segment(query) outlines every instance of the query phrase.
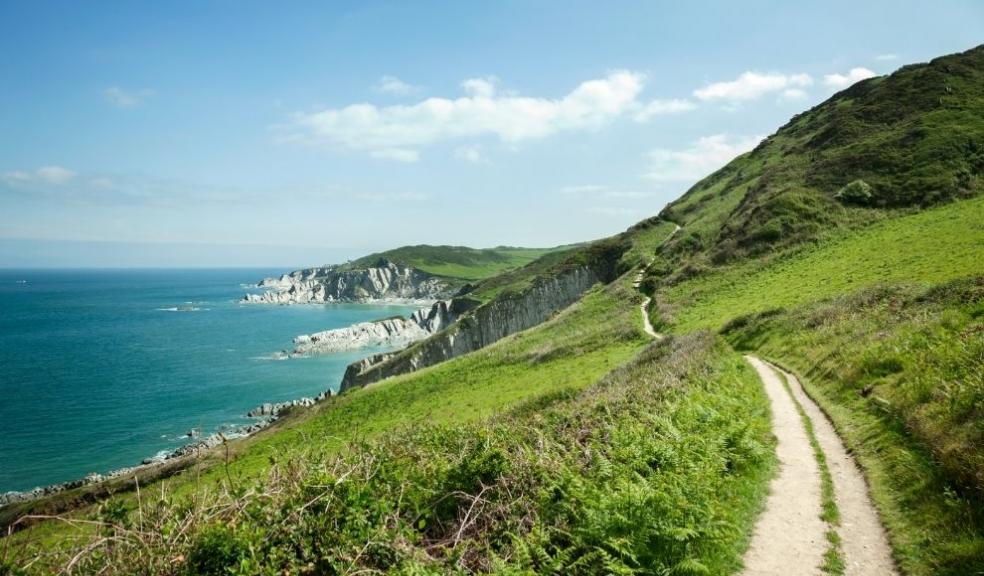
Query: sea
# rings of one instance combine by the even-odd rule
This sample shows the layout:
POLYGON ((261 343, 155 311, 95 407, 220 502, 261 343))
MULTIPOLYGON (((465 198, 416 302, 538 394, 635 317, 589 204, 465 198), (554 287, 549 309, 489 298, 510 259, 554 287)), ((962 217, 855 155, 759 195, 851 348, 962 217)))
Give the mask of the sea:
POLYGON ((368 349, 307 358, 279 359, 278 351, 291 349, 294 336, 412 312, 418 306, 357 304, 291 305, 242 304, 238 300, 262 278, 285 272, 271 269, 165 270, 14 270, 0 270, 0 492, 26 490, 138 464, 144 459, 190 442, 186 434, 196 428, 204 435, 249 423, 246 412, 259 404, 315 396, 328 388, 336 392, 346 365, 380 349, 368 349))

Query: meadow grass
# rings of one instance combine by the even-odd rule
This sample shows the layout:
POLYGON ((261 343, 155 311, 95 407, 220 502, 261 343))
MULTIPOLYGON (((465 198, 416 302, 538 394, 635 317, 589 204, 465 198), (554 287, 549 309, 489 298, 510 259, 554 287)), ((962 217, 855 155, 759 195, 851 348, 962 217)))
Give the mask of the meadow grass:
POLYGON ((522 267, 552 252, 567 248, 534 248, 502 247, 486 249, 477 249, 460 246, 442 246, 419 245, 406 246, 366 256, 345 264, 344 268, 359 268, 372 266, 381 259, 385 259, 418 269, 433 275, 464 281, 476 281, 492 277, 513 269, 522 267))
MULTIPOLYGON (((173 495, 184 496, 232 478, 244 479, 265 473, 278 457, 303 444, 330 455, 352 444, 417 422, 458 423, 488 418, 533 397, 558 391, 582 388, 595 382, 604 374, 629 360, 650 340, 642 330, 637 308, 642 297, 631 288, 631 279, 625 278, 589 291, 582 300, 533 329, 513 335, 479 351, 408 375, 393 378, 321 403, 310 409, 286 416, 278 425, 247 439, 236 441, 207 453, 192 468, 145 489, 156 490, 162 482, 173 495)), ((43 522, 16 533, 10 539, 15 547, 25 542, 37 548, 60 545, 89 531, 85 525, 70 525, 60 522, 43 522)), ((132 504, 134 495, 128 491, 114 498, 132 504)), ((73 515, 79 518, 94 511, 85 507, 73 515)))
POLYGON ((836 239, 806 248, 785 257, 773 260, 753 261, 705 273, 660 290, 657 297, 661 308, 669 312, 675 330, 682 332, 704 328, 716 329, 735 316, 781 307, 789 307, 854 291, 864 287, 887 282, 935 283, 981 273, 984 260, 984 197, 953 203, 879 223, 836 239))
POLYGON ((729 573, 737 570, 775 465, 767 401, 753 370, 720 340, 707 333, 652 343, 645 350, 589 387, 561 389, 529 399, 492 418, 449 424, 418 422, 351 445, 333 454, 296 444, 258 477, 236 478, 201 487, 188 497, 146 491, 143 500, 104 510, 94 534, 70 548, 35 551, 37 561, 26 573, 35 574, 73 561, 78 574, 189 574, 378 573, 427 574, 484 573, 509 574, 612 574, 729 573))
POLYGON ((738 318, 724 328, 727 338, 741 349, 751 349, 798 373, 806 389, 830 417, 845 443, 861 464, 891 541, 895 556, 905 575, 976 575, 984 568, 984 427, 981 423, 984 404, 984 277, 973 277, 927 288, 922 285, 881 286, 786 311, 774 310, 738 318))

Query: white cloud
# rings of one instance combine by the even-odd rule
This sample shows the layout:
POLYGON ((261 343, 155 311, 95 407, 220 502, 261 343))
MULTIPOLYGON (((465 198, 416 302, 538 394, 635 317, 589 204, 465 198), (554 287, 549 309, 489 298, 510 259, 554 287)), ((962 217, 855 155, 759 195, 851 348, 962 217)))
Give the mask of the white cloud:
POLYGON ((717 134, 701 138, 684 150, 675 150, 660 148, 652 150, 648 153, 651 168, 644 176, 649 179, 659 181, 696 181, 728 163, 733 158, 754 148, 764 137, 759 135, 747 137, 733 138, 725 134, 717 134))
POLYGON ((55 185, 65 184, 71 181, 76 175, 74 171, 58 166, 45 166, 36 171, 37 178, 47 183, 55 185))
POLYGON ((635 115, 635 120, 639 122, 646 122, 655 116, 680 113, 693 110, 697 107, 695 103, 685 99, 677 99, 661 100, 657 99, 651 101, 643 106, 635 115))
POLYGON ((876 76, 875 72, 869 69, 861 67, 857 67, 851 69, 846 75, 838 74, 832 74, 824 76, 824 84, 829 87, 839 90, 847 87, 859 81, 876 76))
POLYGON ((115 107, 125 109, 134 108, 142 104, 144 100, 154 94, 154 90, 145 89, 137 91, 128 91, 116 86, 105 89, 103 94, 106 100, 115 107))
POLYGON ((59 186, 70 182, 77 176, 76 172, 56 165, 52 165, 39 168, 32 173, 20 170, 8 172, 2 175, 2 179, 5 184, 10 185, 31 184, 32 186, 43 185, 59 186))
POLYGON ((457 160, 473 163, 481 163, 486 161, 483 154, 480 146, 476 145, 468 145, 457 147, 454 152, 454 156, 457 160))
POLYGON ((4 183, 14 186, 20 184, 26 183, 32 180, 32 176, 28 173, 23 171, 11 171, 3 174, 2 179, 4 183))
POLYGON ((497 78, 493 76, 482 78, 475 78, 467 79, 460 84, 465 93, 474 98, 493 98, 496 91, 497 78))
POLYGON ((469 79, 462 84, 467 95, 454 99, 432 97, 411 105, 378 106, 365 103, 311 113, 296 113, 286 130, 288 139, 304 139, 327 142, 380 157, 406 161, 417 160, 420 148, 439 142, 492 135, 509 144, 548 137, 556 133, 598 129, 639 106, 637 98, 643 87, 644 76, 628 71, 616 71, 603 78, 585 81, 560 99, 497 94, 493 82, 488 79, 469 79))
POLYGON ((374 86, 374 91, 401 96, 405 96, 413 94, 420 91, 420 87, 404 82, 399 78, 394 76, 384 75, 377 82, 374 86))
POLYGON ((781 93, 779 97, 780 101, 800 101, 805 99, 808 97, 808 93, 804 90, 797 88, 790 88, 785 90, 781 93))
POLYGON ((886 54, 882 54, 875 56, 875 60, 880 61, 893 61, 898 59, 898 55, 893 53, 888 53, 886 54))
POLYGON ((798 74, 788 75, 776 73, 760 73, 752 71, 746 71, 733 81, 719 82, 697 89, 693 93, 696 98, 703 101, 721 100, 732 101, 743 101, 756 99, 768 93, 780 91, 791 88, 800 88, 812 85, 813 81, 812 77, 807 74, 798 74))

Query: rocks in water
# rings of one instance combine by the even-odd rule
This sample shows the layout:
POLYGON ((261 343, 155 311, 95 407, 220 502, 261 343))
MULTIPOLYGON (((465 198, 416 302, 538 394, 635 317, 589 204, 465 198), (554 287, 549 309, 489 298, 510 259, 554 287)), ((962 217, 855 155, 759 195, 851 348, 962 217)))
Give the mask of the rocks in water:
POLYGON ((308 335, 300 335, 294 339, 295 348, 292 355, 305 355, 322 354, 376 346, 398 347, 406 345, 426 337, 453 323, 455 318, 450 301, 439 301, 427 308, 419 309, 408 318, 397 317, 371 322, 358 323, 344 328, 329 330, 308 335))
POLYGON ((351 302, 367 302, 381 300, 434 300, 449 297, 453 289, 445 280, 412 267, 400 265, 382 258, 375 266, 362 269, 348 269, 338 266, 327 266, 300 270, 275 278, 268 278, 261 281, 257 286, 270 289, 262 294, 248 294, 243 297, 242 302, 287 304, 298 303, 351 302))
POLYGON ((326 390, 314 399, 306 397, 281 403, 265 403, 247 412, 247 417, 254 418, 269 416, 277 416, 280 412, 286 408, 298 406, 303 407, 309 407, 331 395, 331 390, 326 390))

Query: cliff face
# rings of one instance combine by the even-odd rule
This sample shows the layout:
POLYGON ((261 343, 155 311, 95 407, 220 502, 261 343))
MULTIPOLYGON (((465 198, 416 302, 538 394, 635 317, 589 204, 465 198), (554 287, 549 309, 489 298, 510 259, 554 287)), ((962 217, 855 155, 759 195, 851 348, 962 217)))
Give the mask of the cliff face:
POLYGON ((382 258, 375 266, 361 269, 343 269, 337 266, 331 266, 305 269, 286 274, 279 278, 266 278, 257 285, 271 290, 261 294, 249 294, 243 297, 243 302, 284 304, 301 303, 347 302, 364 302, 391 299, 422 300, 434 300, 449 297, 454 290, 446 281, 414 268, 397 264, 382 258))
POLYGON ((532 327, 548 319, 551 314, 572 304, 590 287, 601 280, 599 273, 590 267, 582 265, 545 280, 540 280, 520 294, 507 298, 500 298, 487 303, 458 318, 455 324, 400 352, 373 356, 349 366, 341 384, 340 391, 369 384, 389 377, 414 371, 477 350, 513 333, 532 327))
POLYGON ((410 344, 437 332, 454 322, 456 316, 450 301, 438 301, 430 307, 418 310, 408 318, 397 317, 371 322, 358 323, 347 327, 299 336, 294 339, 295 348, 293 353, 299 355, 322 354, 374 346, 398 346, 410 344))

